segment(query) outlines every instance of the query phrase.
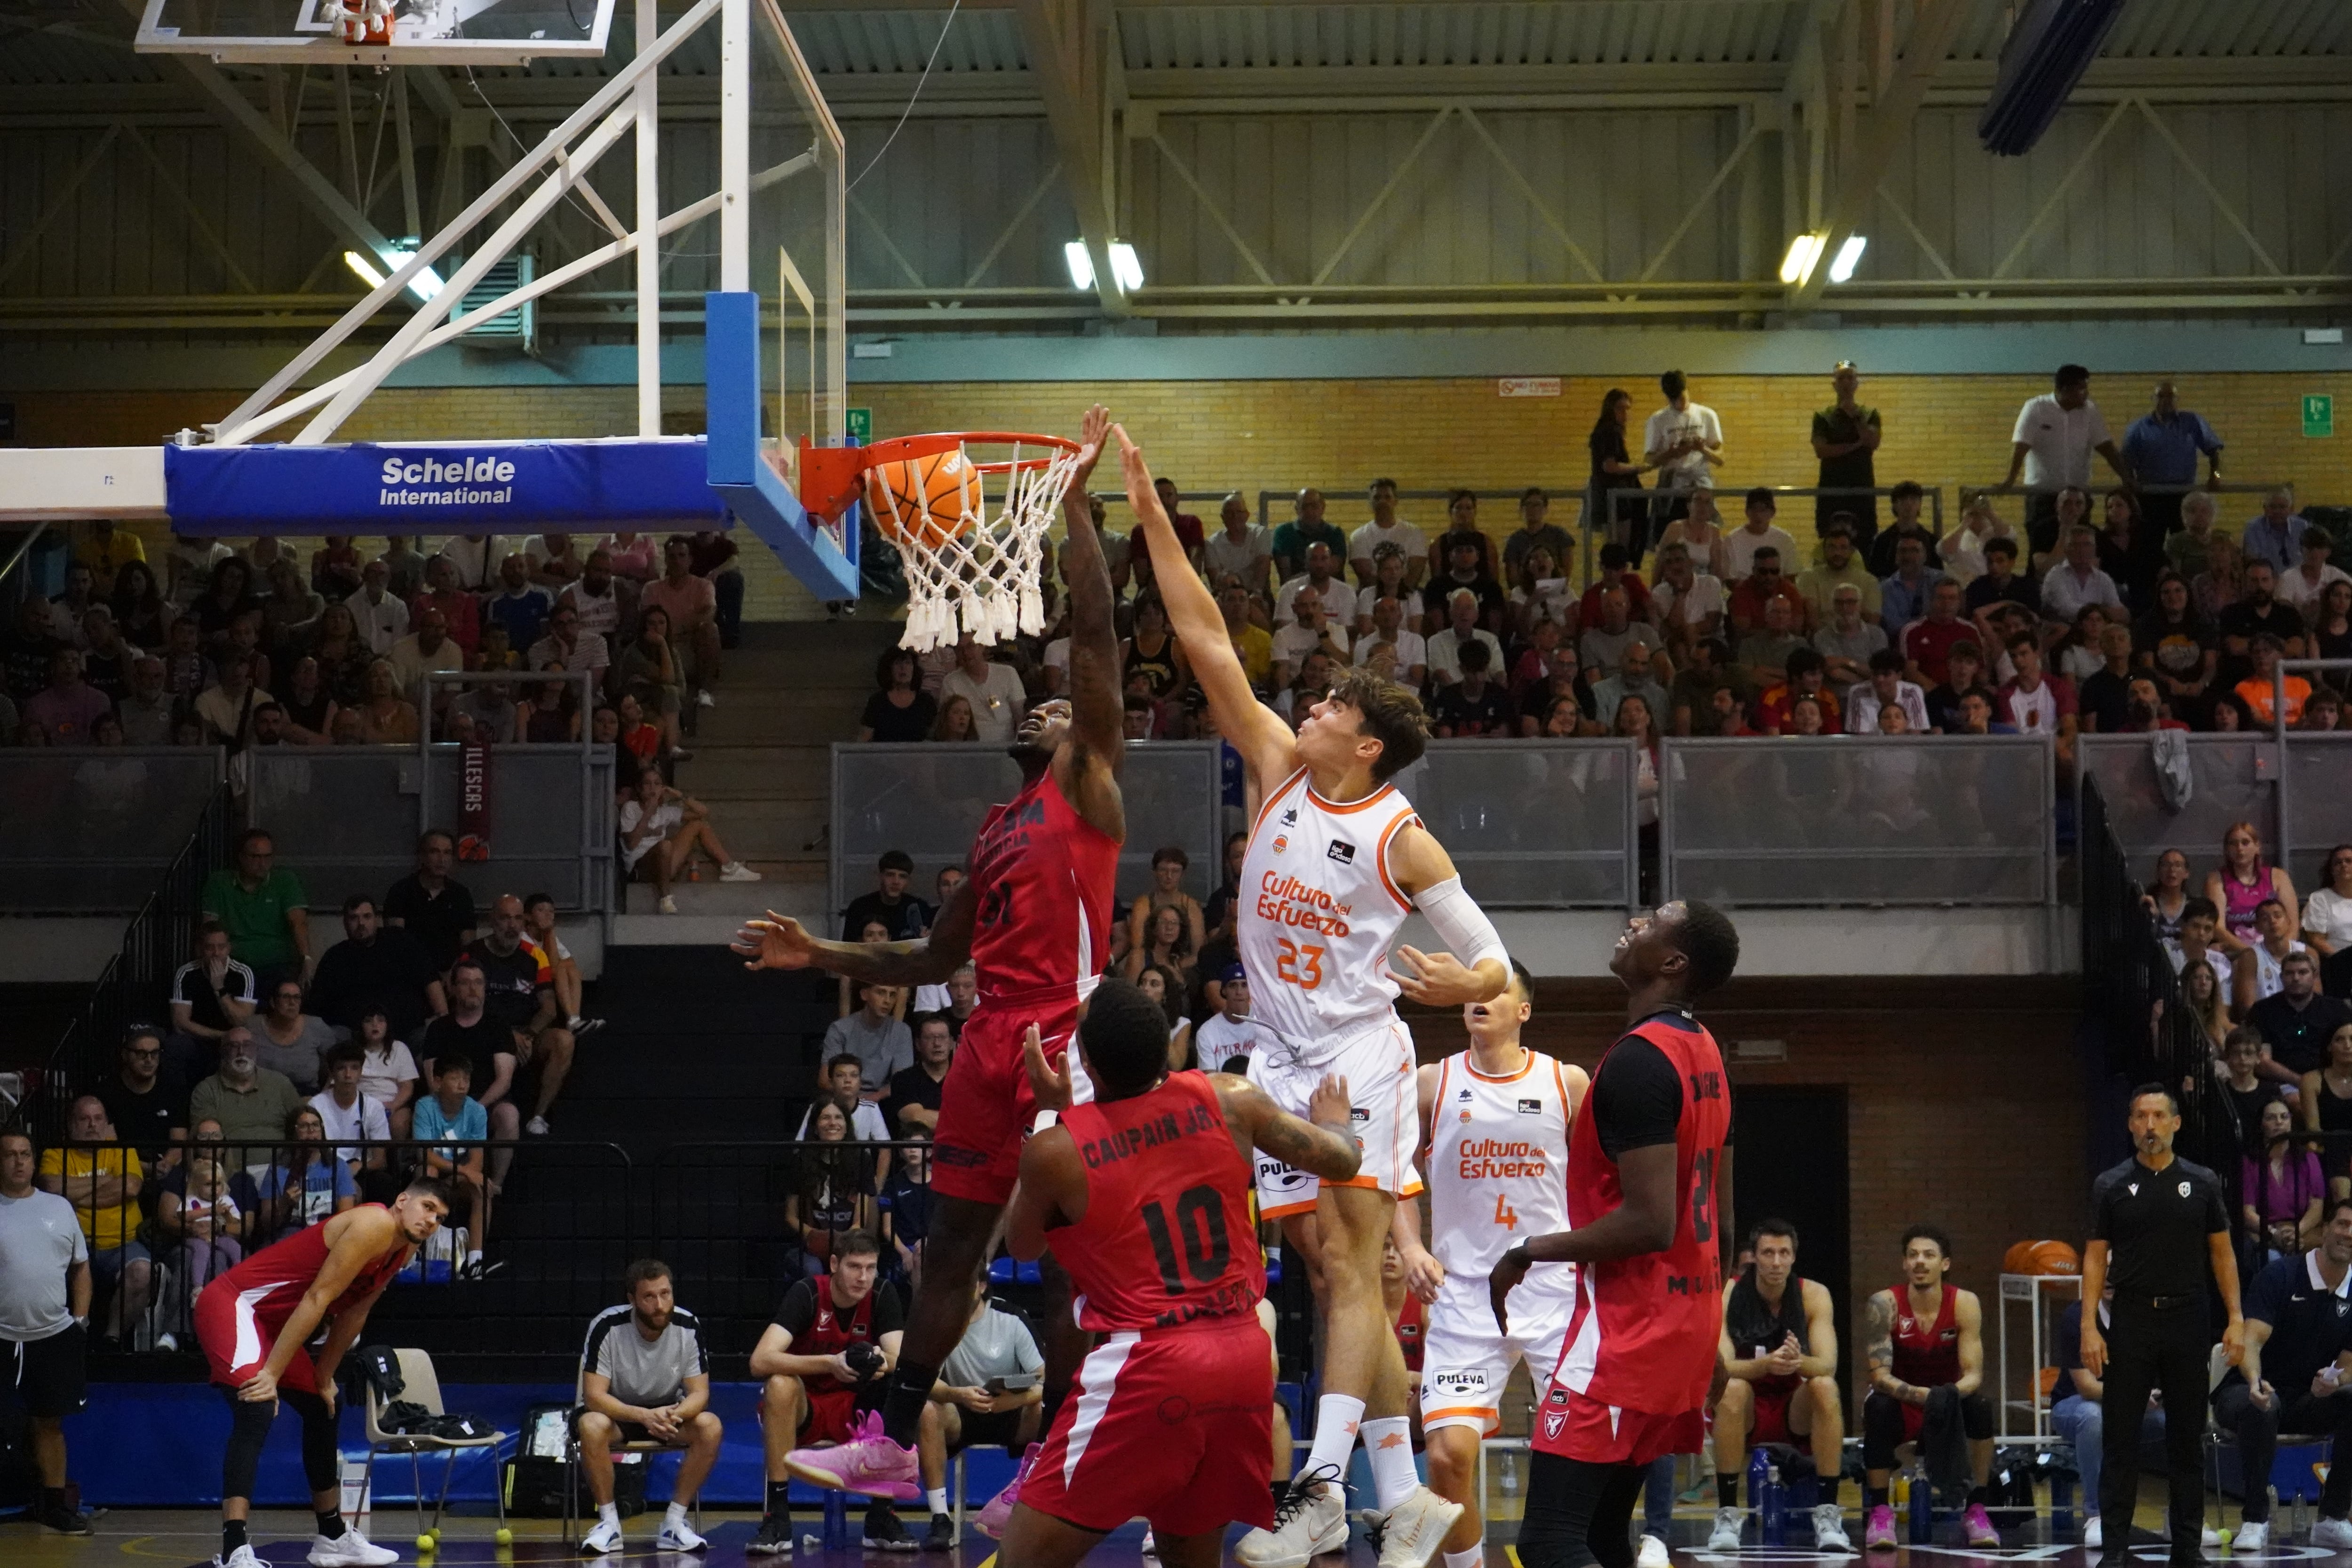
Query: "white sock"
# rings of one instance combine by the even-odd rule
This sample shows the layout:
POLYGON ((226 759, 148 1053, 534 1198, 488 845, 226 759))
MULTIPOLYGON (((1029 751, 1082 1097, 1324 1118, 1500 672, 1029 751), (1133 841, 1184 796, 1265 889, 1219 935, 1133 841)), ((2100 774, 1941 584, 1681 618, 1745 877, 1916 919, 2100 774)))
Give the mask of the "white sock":
POLYGON ((1375 1506, 1383 1511, 1393 1507, 1421 1485, 1412 1449, 1409 1417, 1400 1416, 1367 1419, 1360 1423, 1360 1436, 1370 1464, 1375 1488, 1375 1506))
POLYGON ((1444 1568, 1479 1568, 1484 1561, 1484 1537, 1480 1541, 1461 1552, 1443 1552, 1444 1568))
POLYGON ((465 1260, 468 1265, 478 1264, 481 1260, 483 1255, 479 1248, 468 1250, 465 1260))
POLYGON ((926 1489, 925 1496, 929 1511, 936 1515, 944 1515, 950 1512, 947 1489, 943 1487, 926 1489))
POLYGON ((673 1500, 667 1506, 665 1516, 665 1524, 683 1527, 688 1521, 688 1507, 686 1503, 673 1500))
POLYGON ((615 1503, 608 1502, 598 1506, 598 1519, 600 1523, 610 1524, 617 1528, 620 1522, 615 1503))
POLYGON ((1364 1408, 1363 1400, 1340 1394, 1323 1394, 1318 1400, 1315 1437, 1302 1476, 1324 1469, 1338 1482, 1344 1482, 1364 1408))

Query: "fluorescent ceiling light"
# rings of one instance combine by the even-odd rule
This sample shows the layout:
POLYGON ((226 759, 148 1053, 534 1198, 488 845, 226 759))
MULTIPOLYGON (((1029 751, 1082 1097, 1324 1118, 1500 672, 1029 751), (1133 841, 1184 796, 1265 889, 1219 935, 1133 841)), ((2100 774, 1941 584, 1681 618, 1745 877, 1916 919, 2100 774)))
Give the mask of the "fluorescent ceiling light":
POLYGON ((1849 236, 1842 245, 1832 263, 1828 277, 1830 283, 1842 284, 1847 282, 1853 276, 1868 243, 1865 236, 1858 233, 1849 236))
POLYGON ((1138 255, 1133 246, 1128 242, 1113 241, 1108 247, 1113 275, 1123 291, 1131 292, 1138 290, 1144 285, 1144 274, 1138 255))
MULTIPOLYGON (((346 265, 373 289, 381 287, 389 274, 405 264, 413 253, 395 248, 373 261, 356 250, 347 250, 342 254, 346 265)), ((439 293, 445 285, 442 279, 430 266, 421 268, 409 283, 408 288, 421 300, 430 300, 439 293)))
POLYGON ((1092 260, 1087 247, 1083 241, 1066 242, 1064 247, 1066 262, 1075 289, 1086 290, 1095 288, 1095 277, 1092 260))
POLYGON ((1780 279, 1785 284, 1796 284, 1810 275, 1826 244, 1826 235, 1806 231, 1791 238, 1779 273, 1780 279))
POLYGON ((373 289, 381 287, 384 281, 384 275, 357 250, 346 250, 343 254, 343 259, 348 267, 373 289))

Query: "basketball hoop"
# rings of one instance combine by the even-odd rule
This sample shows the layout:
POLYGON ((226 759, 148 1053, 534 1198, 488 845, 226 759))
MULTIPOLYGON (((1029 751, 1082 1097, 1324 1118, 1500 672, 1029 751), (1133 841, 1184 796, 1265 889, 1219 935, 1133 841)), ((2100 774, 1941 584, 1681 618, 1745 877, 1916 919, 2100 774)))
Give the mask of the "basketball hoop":
POLYGON ((855 499, 866 501, 880 532, 900 552, 909 589, 909 608, 901 646, 922 652, 954 642, 965 632, 985 645, 1045 630, 1042 582, 1043 544, 1078 453, 1078 443, 1062 437, 995 431, 915 435, 854 448, 802 447, 803 500, 812 513, 834 519, 855 499), (972 447, 1011 448, 1007 457, 974 458, 972 447))

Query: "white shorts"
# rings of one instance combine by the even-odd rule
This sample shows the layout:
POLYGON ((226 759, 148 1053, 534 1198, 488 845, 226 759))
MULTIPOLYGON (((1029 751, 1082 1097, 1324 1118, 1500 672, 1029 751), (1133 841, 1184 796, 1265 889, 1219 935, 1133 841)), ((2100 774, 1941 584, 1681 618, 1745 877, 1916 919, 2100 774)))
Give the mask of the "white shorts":
POLYGON ((1449 1273, 1428 1313, 1423 1336, 1421 1406, 1423 1431, 1452 1426, 1469 1426, 1488 1436, 1500 1431, 1499 1404, 1514 1363, 1524 1359, 1538 1396, 1559 1360, 1574 1307, 1574 1266, 1537 1265, 1542 1274, 1531 1274, 1507 1298, 1508 1335, 1496 1328, 1486 1276, 1449 1273))
MULTIPOLYGON (((1402 1021, 1391 1019, 1345 1037, 1338 1049, 1306 1064, 1280 1045, 1264 1046, 1251 1053, 1246 1078, 1283 1110, 1305 1117, 1311 1093, 1327 1075, 1347 1079, 1352 1103, 1352 1122, 1361 1158, 1358 1175, 1340 1185, 1377 1189, 1402 1197, 1419 1193, 1423 1185, 1411 1160, 1417 1140, 1418 1113, 1414 1078, 1415 1058, 1412 1037, 1402 1021)), ((1256 1157, 1256 1186, 1262 1217, 1272 1218, 1313 1211, 1321 1184, 1318 1178, 1260 1152, 1256 1157)))

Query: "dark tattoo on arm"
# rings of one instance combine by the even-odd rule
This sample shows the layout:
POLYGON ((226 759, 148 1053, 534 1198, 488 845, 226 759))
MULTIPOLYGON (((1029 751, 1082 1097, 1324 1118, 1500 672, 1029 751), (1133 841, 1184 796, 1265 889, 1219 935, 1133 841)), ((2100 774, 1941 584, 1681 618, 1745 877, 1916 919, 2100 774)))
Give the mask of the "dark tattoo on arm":
POLYGON ((1865 1348, 1866 1361, 1874 1384, 1896 1399, 1907 1399, 1909 1393, 1907 1386, 1891 1373, 1894 1303, 1891 1292, 1874 1292, 1866 1304, 1862 1333, 1865 1348))

